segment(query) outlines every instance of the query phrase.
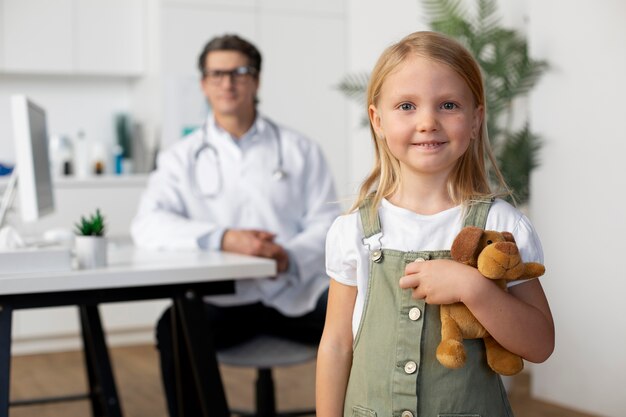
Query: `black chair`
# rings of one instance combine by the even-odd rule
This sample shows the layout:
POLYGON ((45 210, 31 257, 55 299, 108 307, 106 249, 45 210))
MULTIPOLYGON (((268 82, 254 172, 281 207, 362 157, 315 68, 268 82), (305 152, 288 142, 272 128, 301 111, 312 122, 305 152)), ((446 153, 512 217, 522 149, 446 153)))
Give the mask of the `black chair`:
POLYGON ((256 411, 236 410, 231 410, 231 414, 238 415, 244 417, 252 416, 259 417, 293 417, 316 414, 314 409, 277 412, 276 407, 274 383, 272 373, 273 368, 304 363, 316 358, 317 347, 300 343, 277 337, 264 335, 255 338, 247 342, 218 352, 218 361, 222 364, 239 367, 253 367, 257 369, 257 376, 255 397, 256 401, 256 411))

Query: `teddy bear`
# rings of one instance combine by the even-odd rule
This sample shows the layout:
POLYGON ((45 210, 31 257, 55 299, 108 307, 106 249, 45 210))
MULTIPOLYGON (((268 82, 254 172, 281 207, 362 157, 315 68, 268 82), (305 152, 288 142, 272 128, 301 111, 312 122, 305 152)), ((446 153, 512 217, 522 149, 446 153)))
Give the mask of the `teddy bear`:
MULTIPOLYGON (((488 279, 493 280, 503 291, 507 291, 507 281, 536 278, 544 274, 546 268, 541 264, 532 262, 528 263, 522 262, 519 251, 512 234, 508 232, 498 232, 471 226, 462 229, 455 239, 451 248, 451 258, 459 262, 475 267, 488 279)), ((519 373, 523 368, 522 358, 502 347, 483 327, 463 303, 440 305, 441 327, 441 341, 436 352, 437 360, 447 368, 456 369, 465 365, 466 355, 463 344, 463 339, 484 338, 488 366, 500 375, 513 375, 519 373)))

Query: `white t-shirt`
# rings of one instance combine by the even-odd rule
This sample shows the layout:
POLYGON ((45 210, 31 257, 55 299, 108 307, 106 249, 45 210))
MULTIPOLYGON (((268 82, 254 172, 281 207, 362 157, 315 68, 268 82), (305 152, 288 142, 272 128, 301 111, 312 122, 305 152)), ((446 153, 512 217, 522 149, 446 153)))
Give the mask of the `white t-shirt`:
MULTIPOLYGON (((416 251, 449 250, 454 239, 463 226, 463 208, 459 206, 431 215, 421 215, 404 208, 396 207, 384 198, 378 210, 382 233, 371 237, 365 241, 370 247, 363 243, 364 235, 360 216, 358 211, 338 217, 329 230, 326 241, 326 270, 330 277, 343 284, 357 287, 357 297, 352 320, 353 336, 357 332, 363 311, 368 283, 369 271, 369 251, 381 248, 398 250, 403 252, 416 251)), ((485 230, 507 231, 512 233, 518 245, 523 262, 543 262, 543 251, 537 234, 527 217, 504 200, 496 199, 489 211, 485 230)))

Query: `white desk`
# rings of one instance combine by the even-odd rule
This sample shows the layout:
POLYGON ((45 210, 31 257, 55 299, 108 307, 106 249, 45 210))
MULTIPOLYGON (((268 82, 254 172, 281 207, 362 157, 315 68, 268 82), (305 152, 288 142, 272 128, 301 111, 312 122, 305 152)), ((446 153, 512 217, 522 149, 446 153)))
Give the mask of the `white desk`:
POLYGON ((107 268, 88 270, 75 270, 64 272, 0 275, 0 417, 7 417, 9 408, 10 358, 12 311, 16 309, 71 305, 79 307, 91 401, 94 416, 122 416, 97 305, 108 302, 172 298, 178 351, 189 357, 190 369, 179 369, 178 375, 192 375, 191 381, 179 378, 180 389, 196 391, 198 403, 191 406, 185 415, 205 415, 228 416, 228 409, 215 357, 213 343, 204 314, 202 295, 232 293, 235 279, 270 276, 276 274, 275 263, 270 260, 218 252, 160 252, 137 249, 130 245, 110 245, 107 268))

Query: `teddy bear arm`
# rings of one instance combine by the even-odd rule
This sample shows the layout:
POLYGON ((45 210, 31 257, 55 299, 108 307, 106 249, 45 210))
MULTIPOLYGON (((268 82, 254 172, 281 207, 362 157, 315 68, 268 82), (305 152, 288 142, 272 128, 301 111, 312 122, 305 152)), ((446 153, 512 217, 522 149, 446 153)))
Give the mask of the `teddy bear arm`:
POLYGON ((519 279, 529 279, 536 278, 542 276, 545 272, 545 268, 542 264, 534 262, 530 262, 525 264, 524 273, 519 279))
POLYGON ((436 351, 436 356, 439 362, 444 366, 451 369, 456 369, 462 367, 466 361, 466 355, 463 343, 463 338, 461 329, 456 321, 451 314, 450 305, 442 305, 440 308, 441 324, 441 341, 436 351))

